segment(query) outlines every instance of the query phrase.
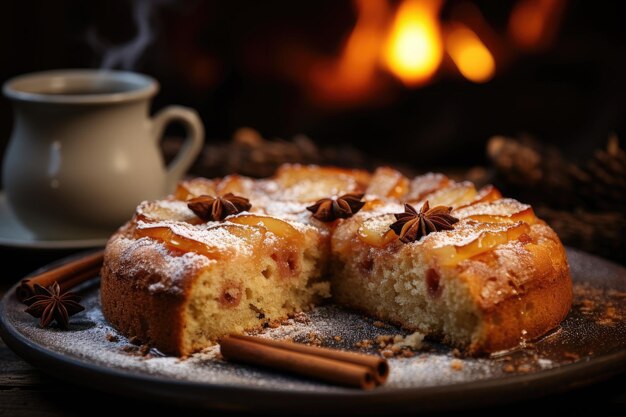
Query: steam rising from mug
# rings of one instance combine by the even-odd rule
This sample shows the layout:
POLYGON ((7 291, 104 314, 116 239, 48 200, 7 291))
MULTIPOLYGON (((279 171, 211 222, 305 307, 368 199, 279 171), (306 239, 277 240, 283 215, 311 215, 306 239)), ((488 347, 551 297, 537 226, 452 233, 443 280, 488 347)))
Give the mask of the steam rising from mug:
POLYGON ((97 33, 97 28, 91 27, 87 33, 87 43, 98 53, 102 55, 102 59, 100 65, 100 69, 112 69, 117 68, 127 70, 131 70, 135 68, 136 64, 146 49, 154 40, 157 33, 153 25, 153 16, 160 6, 166 4, 173 3, 173 0, 134 0, 132 4, 133 8, 132 12, 134 21, 136 28, 136 35, 129 41, 125 43, 117 45, 112 45, 107 40, 102 40, 97 33))

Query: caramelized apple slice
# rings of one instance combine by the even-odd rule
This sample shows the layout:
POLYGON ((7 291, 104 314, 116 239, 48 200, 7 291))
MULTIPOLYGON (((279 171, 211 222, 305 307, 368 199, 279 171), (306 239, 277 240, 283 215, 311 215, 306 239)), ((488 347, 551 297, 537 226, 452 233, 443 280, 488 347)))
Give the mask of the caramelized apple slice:
POLYGON ((365 205, 363 207, 360 211, 363 212, 370 211, 374 211, 386 205, 386 202, 380 199, 376 198, 372 199, 370 199, 365 201, 365 205))
POLYGON ((357 232, 358 238, 363 242, 371 246, 380 248, 397 239, 397 235, 388 227, 396 220, 393 214, 384 214, 382 215, 374 216, 367 219, 362 223, 357 232))
POLYGON ((359 192, 362 190, 354 180, 353 178, 344 176, 326 177, 305 179, 291 187, 286 187, 282 194, 282 199, 289 200, 294 200, 300 202, 313 202, 323 198, 341 195, 352 192, 359 192))
POLYGON ((262 227, 279 237, 287 240, 293 243, 301 242, 303 238, 302 234, 290 224, 280 219, 268 216, 262 216, 254 214, 243 214, 227 218, 227 221, 232 223, 253 226, 262 227))
POLYGON ((397 198, 405 195, 409 189, 409 182, 407 178, 398 171, 389 167, 380 167, 375 172, 372 177, 369 185, 366 191, 366 194, 382 197, 397 198))
POLYGON ((228 218, 227 221, 239 224, 265 228, 272 233, 282 239, 286 243, 279 245, 272 245, 270 256, 276 264, 280 276, 286 279, 296 276, 302 267, 299 260, 299 248, 303 245, 304 236, 290 224, 282 220, 267 216, 262 216, 251 214, 244 214, 228 218))
POLYGON ((434 193, 436 191, 448 186, 450 184, 450 180, 444 175, 436 173, 428 173, 423 175, 415 177, 410 183, 409 190, 407 194, 406 199, 410 201, 418 201, 423 199, 428 194, 434 193))
POLYGON ((325 197, 336 196, 351 192, 363 192, 365 188, 365 180, 370 177, 366 172, 355 170, 348 170, 336 168, 325 168, 314 166, 308 166, 291 165, 280 168, 276 176, 276 181, 283 190, 281 199, 290 200, 295 200, 301 202, 313 202, 325 197))
POLYGON ((198 229, 191 226, 186 227, 184 223, 158 224, 153 225, 149 224, 138 224, 134 231, 134 235, 136 239, 147 237, 163 243, 174 254, 181 255, 188 252, 193 252, 206 256, 211 259, 217 259, 230 253, 236 249, 235 241, 225 244, 224 239, 234 238, 246 244, 255 246, 260 244, 266 231, 262 228, 230 224, 220 224, 204 229, 198 229))
POLYGON ((186 181, 182 181, 178 183, 174 196, 178 200, 185 201, 201 195, 209 195, 214 196, 216 193, 216 185, 215 181, 203 178, 196 178, 186 181))
POLYGON ((478 191, 473 200, 467 203, 457 207, 458 208, 480 203, 485 202, 489 202, 498 200, 502 198, 502 196, 500 192, 497 188, 492 185, 486 185, 478 191))
POLYGON ((280 167, 273 178, 284 187, 289 187, 298 183, 304 180, 312 180, 330 177, 349 177, 362 187, 369 183, 370 175, 367 171, 354 169, 345 169, 334 167, 322 167, 314 165, 285 164, 280 167))
POLYGON ((172 200, 159 200, 157 201, 144 201, 137 207, 134 220, 137 221, 142 221, 147 223, 151 223, 168 220, 185 222, 195 224, 203 223, 187 206, 186 201, 172 200))
POLYGON ((531 225, 535 223, 537 219, 531 206, 523 204, 516 200, 512 199, 501 199, 496 201, 479 203, 467 206, 455 210, 451 213, 458 218, 470 218, 482 222, 513 222, 522 221, 531 225))
POLYGON ((430 207, 434 207, 440 205, 449 206, 455 208, 466 204, 472 201, 476 197, 477 193, 475 186, 469 182, 462 182, 460 183, 454 183, 447 187, 424 196, 423 199, 429 201, 430 207))
POLYGON ((444 266, 453 266, 464 260, 488 251, 499 245, 504 244, 517 239, 523 235, 527 235, 530 230, 530 226, 524 222, 508 223, 482 223, 468 222, 451 231, 441 232, 436 235, 432 234, 426 237, 431 237, 427 244, 431 247, 435 257, 440 264, 444 266))
POLYGON ((228 193, 232 193, 236 195, 247 195, 249 196, 254 184, 253 180, 247 177, 243 177, 239 175, 234 174, 225 177, 217 184, 216 189, 216 193, 219 195, 224 195, 228 193))

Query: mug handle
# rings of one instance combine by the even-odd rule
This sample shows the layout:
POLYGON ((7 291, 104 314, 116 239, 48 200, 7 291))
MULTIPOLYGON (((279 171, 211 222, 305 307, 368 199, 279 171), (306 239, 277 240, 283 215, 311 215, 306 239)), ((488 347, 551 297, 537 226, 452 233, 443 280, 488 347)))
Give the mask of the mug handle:
POLYGON ((157 113, 152 119, 152 134, 156 142, 161 141, 161 137, 166 126, 170 123, 176 121, 182 123, 187 133, 182 148, 167 168, 166 180, 167 192, 172 192, 176 184, 190 167, 201 150, 204 140, 204 128, 201 120, 195 110, 181 106, 168 106, 157 113))

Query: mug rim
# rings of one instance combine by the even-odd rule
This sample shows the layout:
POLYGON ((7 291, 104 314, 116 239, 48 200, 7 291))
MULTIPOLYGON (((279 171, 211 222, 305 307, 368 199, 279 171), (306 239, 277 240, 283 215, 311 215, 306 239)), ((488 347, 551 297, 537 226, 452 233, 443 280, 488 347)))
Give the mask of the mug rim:
POLYGON ((144 74, 129 71, 94 69, 61 69, 28 73, 11 78, 4 83, 2 90, 4 95, 8 98, 16 101, 42 103, 77 104, 100 104, 126 102, 149 98, 155 95, 159 89, 159 84, 154 78, 144 74), (36 89, 35 85, 47 84, 51 88, 61 88, 77 80, 90 81, 94 80, 123 83, 128 87, 128 91, 117 91, 108 93, 76 94, 48 93, 28 90, 29 86, 36 89))

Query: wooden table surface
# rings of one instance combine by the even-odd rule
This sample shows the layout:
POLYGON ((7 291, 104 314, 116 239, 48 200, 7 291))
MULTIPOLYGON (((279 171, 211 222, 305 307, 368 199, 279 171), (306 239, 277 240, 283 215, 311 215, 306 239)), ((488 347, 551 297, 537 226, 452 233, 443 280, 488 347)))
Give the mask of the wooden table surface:
MULTIPOLYGON (((0 416, 83 416, 97 407, 98 413, 141 412, 142 414, 180 412, 172 407, 137 400, 84 388, 80 386, 80 381, 70 382, 63 380, 62 376, 51 376, 35 368, 17 356, 0 339, 0 416)), ((512 410, 522 413, 535 413, 539 410, 561 414, 565 412, 574 414, 597 415, 601 414, 626 415, 626 373, 601 382, 571 391, 544 397, 537 393, 538 397, 518 404, 474 410, 483 414, 501 415, 512 410)), ((9 272, 0 277, 0 295, 4 294, 20 278, 35 269, 57 259, 69 255, 73 251, 31 251, 0 248, 0 260, 9 272)), ((186 415, 208 415, 207 411, 195 410, 184 410, 186 415)))

